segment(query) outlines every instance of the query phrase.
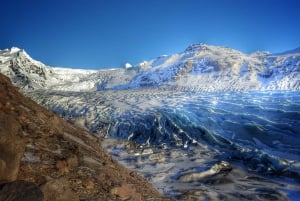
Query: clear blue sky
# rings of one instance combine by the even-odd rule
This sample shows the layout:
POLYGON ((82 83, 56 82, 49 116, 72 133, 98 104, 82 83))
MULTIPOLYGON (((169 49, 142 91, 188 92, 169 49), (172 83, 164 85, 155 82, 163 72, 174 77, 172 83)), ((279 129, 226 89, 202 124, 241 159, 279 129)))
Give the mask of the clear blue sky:
POLYGON ((189 44, 202 42, 207 44, 227 46, 248 53, 258 50, 268 50, 272 52, 279 52, 300 47, 300 0, 6 0, 1 1, 0 22, 0 49, 8 48, 14 46, 25 49, 32 57, 48 65, 81 68, 117 67, 129 62, 133 64, 156 57, 162 54, 170 54, 183 51, 189 44))

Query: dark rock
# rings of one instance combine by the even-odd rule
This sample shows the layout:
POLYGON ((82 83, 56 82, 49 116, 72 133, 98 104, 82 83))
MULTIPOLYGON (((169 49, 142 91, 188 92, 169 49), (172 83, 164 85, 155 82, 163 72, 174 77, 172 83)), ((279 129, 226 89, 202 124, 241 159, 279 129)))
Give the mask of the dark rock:
POLYGON ((42 191, 34 184, 30 182, 17 180, 13 182, 0 184, 0 201, 42 201, 44 196, 43 195, 42 191))

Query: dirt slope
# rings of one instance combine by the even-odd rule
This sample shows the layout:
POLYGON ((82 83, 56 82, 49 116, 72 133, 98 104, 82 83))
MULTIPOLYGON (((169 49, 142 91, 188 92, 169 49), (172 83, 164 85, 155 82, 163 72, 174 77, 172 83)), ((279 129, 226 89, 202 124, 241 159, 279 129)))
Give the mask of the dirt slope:
POLYGON ((162 196, 150 185, 137 174, 126 169, 113 160, 101 147, 101 141, 86 131, 65 122, 53 113, 38 105, 30 99, 23 96, 10 82, 8 78, 0 74, 0 201, 5 200, 47 200, 52 201, 75 200, 171 200, 162 196))

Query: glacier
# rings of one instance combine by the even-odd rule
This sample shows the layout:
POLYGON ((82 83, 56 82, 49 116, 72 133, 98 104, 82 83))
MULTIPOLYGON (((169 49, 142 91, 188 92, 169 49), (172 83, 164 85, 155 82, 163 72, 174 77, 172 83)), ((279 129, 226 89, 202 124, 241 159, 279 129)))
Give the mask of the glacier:
POLYGON ((187 200, 197 197, 201 200, 209 199, 256 200, 296 200, 300 195, 300 129, 300 49, 274 54, 267 52, 258 52, 247 54, 229 48, 202 44, 192 44, 183 52, 172 55, 165 55, 134 65, 129 64, 122 68, 99 70, 71 69, 58 67, 51 67, 33 59, 23 50, 16 48, 7 49, 0 51, 0 72, 10 77, 14 84, 35 101, 62 116, 65 120, 87 129, 104 140, 103 145, 115 158, 131 169, 140 172, 163 193, 180 200, 187 200))

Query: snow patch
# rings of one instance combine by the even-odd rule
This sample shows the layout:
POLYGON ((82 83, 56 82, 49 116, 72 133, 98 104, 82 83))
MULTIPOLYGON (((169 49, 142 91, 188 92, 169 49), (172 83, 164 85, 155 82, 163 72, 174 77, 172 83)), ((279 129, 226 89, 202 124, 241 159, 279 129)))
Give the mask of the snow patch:
POLYGON ((125 63, 124 67, 126 68, 124 69, 129 69, 133 67, 133 65, 127 62, 128 63, 125 63))

